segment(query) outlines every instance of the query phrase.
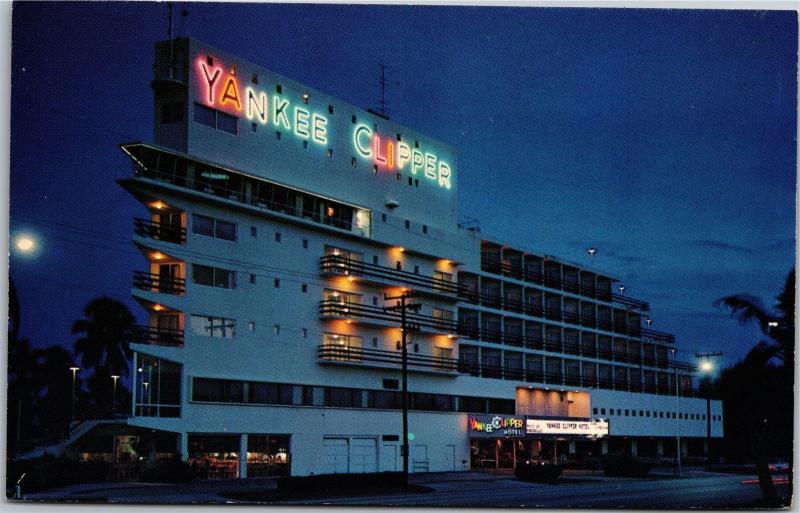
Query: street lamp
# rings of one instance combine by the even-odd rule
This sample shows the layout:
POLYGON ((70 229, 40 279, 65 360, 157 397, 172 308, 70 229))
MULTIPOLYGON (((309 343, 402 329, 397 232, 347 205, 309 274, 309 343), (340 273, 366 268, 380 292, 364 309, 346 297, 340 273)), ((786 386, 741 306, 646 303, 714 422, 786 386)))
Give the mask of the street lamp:
POLYGON ((706 436, 706 459, 707 469, 710 470, 711 462, 710 454, 711 450, 711 415, 710 410, 711 388, 711 381, 710 376, 714 369, 714 365, 710 358, 722 356, 722 352, 718 352, 714 353, 697 353, 696 356, 701 359, 699 366, 699 370, 708 377, 708 384, 706 392, 706 425, 707 429, 706 436))
POLYGON ((120 376, 118 375, 112 375, 111 377, 113 380, 113 385, 112 406, 112 418, 116 411, 116 396, 117 382, 120 376))
POLYGON ((71 421, 75 421, 75 398, 76 378, 76 374, 81 368, 72 365, 69 369, 72 371, 72 385, 71 408, 71 421))

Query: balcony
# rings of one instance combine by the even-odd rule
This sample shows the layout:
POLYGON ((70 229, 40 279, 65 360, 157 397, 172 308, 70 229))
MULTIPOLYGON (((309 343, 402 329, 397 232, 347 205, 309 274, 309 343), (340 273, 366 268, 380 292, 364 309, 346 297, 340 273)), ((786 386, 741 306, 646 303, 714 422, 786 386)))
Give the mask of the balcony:
POLYGON ((133 333, 132 341, 136 343, 163 346, 183 347, 184 342, 184 335, 182 330, 177 330, 153 327, 151 326, 135 326, 133 333))
MULTIPOLYGON (((380 307, 355 303, 350 303, 331 299, 320 301, 320 316, 322 320, 350 319, 357 320, 365 324, 381 326, 400 327, 402 321, 400 312, 395 310, 385 310, 380 307)), ((429 332, 451 334, 457 333, 457 323, 453 320, 440 318, 408 311, 406 315, 407 325, 422 328, 429 332)))
POLYGON ((161 293, 175 295, 183 295, 185 292, 185 278, 167 277, 157 274, 153 274, 140 271, 134 271, 133 276, 133 287, 144 291, 161 293))
MULTIPOLYGON (((390 351, 331 345, 319 345, 318 350, 319 363, 330 364, 349 364, 375 367, 400 369, 402 365, 402 353, 398 351, 390 351)), ((407 353, 407 363, 409 370, 418 372, 454 374, 458 373, 458 361, 452 358, 423 355, 412 353, 407 353)))
POLYGON ((184 227, 160 223, 140 218, 134 218, 134 231, 136 235, 156 240, 177 244, 186 244, 186 230, 184 227))
POLYGON ((342 255, 326 255, 319 260, 322 275, 338 275, 357 276, 374 283, 394 285, 399 284, 405 285, 417 291, 455 300, 459 293, 461 287, 452 281, 440 280, 434 278, 392 268, 369 263, 359 260, 350 259, 342 255))

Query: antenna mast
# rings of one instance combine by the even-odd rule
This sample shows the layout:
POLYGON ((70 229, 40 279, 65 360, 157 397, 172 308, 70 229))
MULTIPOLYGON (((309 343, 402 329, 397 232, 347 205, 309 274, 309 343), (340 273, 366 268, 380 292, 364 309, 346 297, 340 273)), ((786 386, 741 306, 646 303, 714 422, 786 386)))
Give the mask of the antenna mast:
POLYGON ((380 70, 380 74, 379 83, 381 87, 380 112, 382 115, 386 116, 386 104, 385 95, 386 83, 385 72, 386 66, 382 63, 379 64, 380 70))

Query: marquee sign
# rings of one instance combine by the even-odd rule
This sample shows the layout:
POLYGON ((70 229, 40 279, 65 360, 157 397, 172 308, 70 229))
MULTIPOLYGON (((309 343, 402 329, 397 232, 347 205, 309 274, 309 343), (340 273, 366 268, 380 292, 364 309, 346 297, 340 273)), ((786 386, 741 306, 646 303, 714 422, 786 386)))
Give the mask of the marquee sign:
POLYGON ((524 423, 524 419, 520 417, 482 415, 477 416, 469 416, 467 425, 468 435, 472 438, 525 437, 524 423))
POLYGON ((526 428, 525 430, 527 434, 563 435, 575 435, 591 437, 599 437, 608 436, 609 432, 609 423, 607 419, 594 419, 587 421, 574 421, 558 420, 538 419, 528 418, 526 421, 526 428))
MULTIPOLYGON (((273 126, 304 140, 309 140, 318 145, 328 145, 331 134, 328 115, 308 107, 308 95, 293 99, 278 89, 273 95, 254 83, 243 86, 237 74, 237 65, 223 66, 218 59, 202 54, 196 57, 194 69, 200 92, 198 100, 205 106, 222 111, 237 117, 244 117, 254 123, 273 126)), ((377 169, 395 172, 406 170, 412 175, 429 181, 445 189, 451 189, 452 171, 450 164, 434 152, 424 149, 417 140, 413 146, 404 141, 380 134, 372 127, 362 123, 353 125, 350 137, 355 155, 360 159, 369 161, 377 169)))

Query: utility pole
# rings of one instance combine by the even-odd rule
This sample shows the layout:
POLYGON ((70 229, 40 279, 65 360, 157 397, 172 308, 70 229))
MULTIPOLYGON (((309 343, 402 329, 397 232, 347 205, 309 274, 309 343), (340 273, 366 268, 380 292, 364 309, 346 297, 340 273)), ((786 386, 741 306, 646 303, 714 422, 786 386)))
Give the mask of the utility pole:
POLYGON ((675 423, 676 427, 676 467, 675 472, 677 477, 681 477, 681 451, 680 428, 680 420, 681 416, 680 409, 680 382, 678 372, 678 367, 675 361, 675 348, 671 349, 673 358, 673 367, 675 371, 676 399, 677 404, 676 421, 675 423))
POLYGON ((409 458, 408 405, 408 389, 407 380, 408 376, 407 363, 408 354, 407 351, 407 335, 409 326, 407 322, 407 310, 418 312, 422 305, 418 303, 408 303, 407 300, 414 296, 412 293, 405 293, 399 296, 392 296, 384 295, 384 300, 388 301, 393 300, 399 301, 395 306, 383 307, 383 311, 400 311, 401 317, 402 386, 402 444, 401 449, 403 460, 403 465, 402 484, 403 488, 407 488, 409 480, 409 458))
POLYGON ((722 352, 707 352, 705 353, 696 353, 695 356, 702 360, 700 367, 700 370, 705 373, 708 379, 708 386, 706 392, 706 422, 707 426, 706 439, 706 460, 707 470, 710 470, 711 464, 711 415, 710 410, 711 388, 711 379, 710 374, 713 369, 713 365, 709 358, 722 357, 722 352))

